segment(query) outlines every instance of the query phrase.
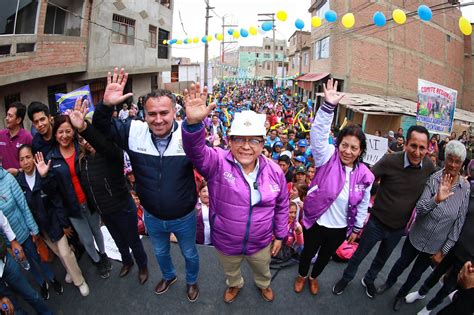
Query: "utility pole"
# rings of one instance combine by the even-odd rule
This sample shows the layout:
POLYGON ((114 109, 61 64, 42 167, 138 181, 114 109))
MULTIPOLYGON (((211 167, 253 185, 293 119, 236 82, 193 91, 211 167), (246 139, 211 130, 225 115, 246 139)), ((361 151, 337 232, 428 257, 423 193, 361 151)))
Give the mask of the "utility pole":
MULTIPOLYGON (((208 61, 209 63, 208 56, 208 43, 206 40, 205 44, 204 61, 204 86, 208 86, 208 61)), ((209 35, 208 34, 209 26, 209 20, 212 16, 209 15, 209 11, 213 9, 214 9, 214 7, 210 7, 209 2, 210 1, 206 0, 206 11, 205 36, 209 35)))
POLYGON ((272 22, 272 33, 273 31, 272 38, 272 53, 273 57, 272 66, 272 70, 271 74, 272 76, 272 80, 275 81, 276 72, 275 53, 275 32, 276 28, 275 23, 275 13, 264 13, 262 14, 258 14, 259 18, 261 16, 267 17, 267 19, 260 19, 257 21, 261 22, 265 22, 269 21, 272 22))
POLYGON ((225 28, 230 28, 234 27, 236 28, 239 26, 237 25, 226 25, 225 22, 225 16, 223 16, 222 19, 222 33, 224 38, 221 43, 220 54, 221 52, 221 81, 223 81, 224 75, 224 67, 225 53, 225 49, 224 45, 227 44, 233 43, 237 43, 237 41, 225 41, 225 28))

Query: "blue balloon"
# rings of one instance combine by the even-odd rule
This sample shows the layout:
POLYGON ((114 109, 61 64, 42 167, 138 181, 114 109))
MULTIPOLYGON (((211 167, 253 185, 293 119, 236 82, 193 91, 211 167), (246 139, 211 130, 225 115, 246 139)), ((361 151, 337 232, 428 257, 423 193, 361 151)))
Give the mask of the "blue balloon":
POLYGON ((231 27, 229 30, 228 28, 228 34, 232 36, 234 31, 231 27))
POLYGON ((381 27, 385 25, 386 23, 386 18, 385 16, 382 12, 378 11, 373 15, 373 21, 376 26, 381 27))
POLYGON ((207 42, 207 40, 206 36, 203 36, 201 39, 202 42, 205 43, 207 42))
POLYGON ((261 30, 268 31, 272 30, 273 26, 273 22, 269 21, 265 22, 264 22, 261 27, 263 29, 261 30))
POLYGON ((188 44, 188 39, 185 39, 184 42, 184 44, 188 44))
POLYGON ((295 22, 295 27, 300 30, 303 29, 305 24, 303 20, 299 19, 298 18, 295 22))
POLYGON ((329 22, 335 22, 337 19, 337 14, 336 12, 332 10, 327 10, 329 11, 326 11, 324 18, 329 22))
POLYGON ((424 5, 420 5, 417 10, 417 12, 420 18, 421 19, 425 21, 430 21, 432 18, 432 12, 430 8, 428 6, 424 5))
POLYGON ((248 37, 249 33, 246 29, 241 28, 240 33, 241 36, 244 37, 248 37))
POLYGON ((178 41, 176 39, 172 39, 169 43, 174 44, 178 41))

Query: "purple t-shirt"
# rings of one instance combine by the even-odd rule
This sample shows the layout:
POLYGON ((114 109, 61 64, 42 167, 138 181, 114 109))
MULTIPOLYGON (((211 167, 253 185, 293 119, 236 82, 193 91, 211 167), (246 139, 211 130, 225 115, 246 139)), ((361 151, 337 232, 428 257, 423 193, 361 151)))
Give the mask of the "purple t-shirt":
POLYGON ((18 155, 19 154, 18 150, 23 144, 27 144, 31 145, 32 141, 32 136, 29 132, 22 128, 21 128, 16 136, 11 137, 8 129, 0 130, 0 160, 2 163, 2 167, 7 170, 10 168, 20 169, 18 155))

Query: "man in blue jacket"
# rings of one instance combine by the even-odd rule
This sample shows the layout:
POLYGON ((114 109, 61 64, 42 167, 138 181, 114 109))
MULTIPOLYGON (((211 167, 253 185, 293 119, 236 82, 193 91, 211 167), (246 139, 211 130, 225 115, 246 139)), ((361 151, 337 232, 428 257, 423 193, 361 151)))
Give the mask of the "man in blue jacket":
POLYGON ((175 122, 176 108, 176 101, 174 96, 170 91, 158 90, 146 95, 144 102, 145 122, 135 120, 124 122, 112 118, 113 107, 121 104, 133 94, 122 95, 128 77, 123 68, 119 71, 116 67, 112 76, 110 71, 107 78, 108 82, 102 103, 98 104, 93 119, 93 125, 104 134, 110 136, 128 153, 136 178, 136 191, 145 210, 144 219, 163 277, 154 289, 157 295, 165 293, 172 284, 177 280, 176 271, 173 265, 170 254, 170 233, 176 236, 186 264, 187 299, 191 302, 195 302, 200 294, 197 284, 199 268, 199 258, 195 244, 196 230, 196 219, 194 208, 197 198, 192 164, 187 158, 183 149, 181 137, 181 123, 175 122))

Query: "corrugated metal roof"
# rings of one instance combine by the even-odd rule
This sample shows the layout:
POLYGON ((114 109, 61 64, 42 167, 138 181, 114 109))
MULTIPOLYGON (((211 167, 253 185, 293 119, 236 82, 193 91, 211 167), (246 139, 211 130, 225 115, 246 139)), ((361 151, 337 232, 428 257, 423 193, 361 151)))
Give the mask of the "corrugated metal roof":
MULTIPOLYGON (((369 94, 363 94, 345 93, 345 97, 341 100, 340 104, 345 106, 356 112, 366 113, 376 115, 388 115, 386 114, 416 116, 417 104, 416 102, 398 97, 384 96, 369 94)), ((470 123, 474 123, 474 113, 462 109, 456 108, 454 119, 470 123)), ((318 93, 318 96, 324 96, 324 93, 318 93)))

